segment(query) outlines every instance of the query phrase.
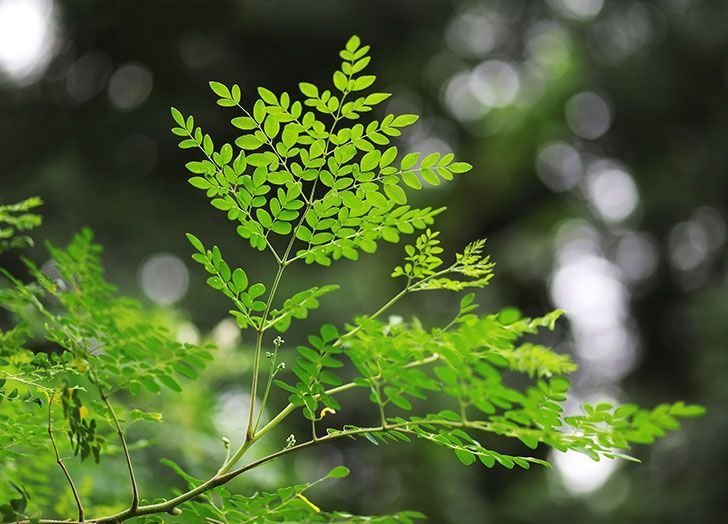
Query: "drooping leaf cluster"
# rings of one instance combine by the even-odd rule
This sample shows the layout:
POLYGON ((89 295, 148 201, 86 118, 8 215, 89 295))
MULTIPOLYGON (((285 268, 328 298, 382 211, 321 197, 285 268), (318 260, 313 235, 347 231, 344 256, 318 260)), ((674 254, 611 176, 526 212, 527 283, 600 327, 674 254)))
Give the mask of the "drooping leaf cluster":
POLYGON ((93 240, 91 232, 85 228, 63 249, 47 243, 50 261, 41 268, 29 260, 23 259, 28 278, 17 277, 0 267, 5 282, 0 291, 0 306, 13 320, 13 328, 0 332, 0 463, 4 472, 3 496, 13 497, 13 491, 6 482, 20 483, 24 480, 22 468, 7 467, 21 459, 28 461, 50 458, 49 452, 56 448, 65 454, 99 462, 107 445, 113 442, 112 450, 119 449, 114 435, 136 420, 154 420, 141 409, 127 410, 117 405, 118 416, 109 399, 123 391, 134 395, 142 389, 157 393, 163 388, 181 392, 179 377, 196 378, 210 356, 209 348, 178 343, 169 330, 136 302, 118 295, 115 288, 104 279, 101 258, 101 249, 93 240))

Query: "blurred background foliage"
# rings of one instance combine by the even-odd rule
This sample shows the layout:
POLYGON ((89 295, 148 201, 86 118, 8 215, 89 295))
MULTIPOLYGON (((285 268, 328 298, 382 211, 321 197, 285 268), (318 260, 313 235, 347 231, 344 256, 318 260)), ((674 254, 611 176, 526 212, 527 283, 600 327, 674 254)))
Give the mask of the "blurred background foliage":
MULTIPOLYGON (((416 197, 450 208, 439 221, 445 245, 454 251, 473 238, 485 237, 498 269, 495 280, 477 299, 489 309, 513 304, 531 315, 563 307, 569 316, 549 342, 579 361, 573 401, 604 399, 632 400, 647 404, 680 399, 707 404, 709 415, 639 454, 646 464, 594 463, 576 454, 551 456, 555 470, 510 471, 463 468, 451 454, 421 446, 374 447, 360 443, 323 447, 266 467, 237 483, 243 490, 314 478, 341 462, 352 468, 351 478, 322 486, 313 496, 319 505, 371 513, 417 508, 441 523, 527 522, 714 522, 727 512, 728 462, 728 292, 725 221, 728 189, 728 2, 721 0, 564 0, 398 1, 312 0, 167 1, 0 0, 0 200, 5 203, 38 194, 46 201, 41 237, 63 244, 83 225, 90 225, 104 246, 109 276, 125 292, 158 305, 164 321, 174 323, 182 340, 209 339, 219 344, 218 358, 202 382, 188 384, 182 396, 147 399, 165 409, 165 423, 134 429, 142 487, 149 495, 164 496, 181 481, 158 460, 167 455, 198 476, 215 470, 225 453, 219 436, 238 434, 245 416, 243 388, 250 362, 249 340, 241 340, 222 297, 206 288, 201 270, 189 263, 185 230, 219 244, 230 259, 265 279, 271 261, 248 250, 221 215, 207 208, 204 197, 186 184, 183 163, 192 158, 176 148, 168 109, 172 104, 191 114, 220 142, 234 137, 228 114, 215 105, 206 81, 238 82, 247 94, 259 85, 292 92, 299 81, 327 83, 338 62, 337 51, 352 33, 372 45, 379 87, 394 93, 386 111, 420 113, 423 118, 402 140, 404 150, 455 152, 476 169, 456 182, 416 197)), ((374 310, 398 285, 387 278, 401 250, 388 247, 355 263, 341 262, 321 283, 344 282, 343 291, 326 299, 312 320, 344 322, 354 314, 374 310)), ((124 465, 119 459, 101 473, 71 463, 97 506, 124 502, 124 465)), ((451 298, 441 296, 404 304, 397 313, 431 322, 456 310, 451 298)), ((291 271, 290 291, 321 281, 315 267, 291 271)), ((59 480, 47 492, 59 509, 73 507, 59 480)), ((291 348, 307 334, 299 329, 286 334, 291 348)), ((279 439, 306 426, 292 422, 279 439)), ((42 248, 31 253, 43 262, 42 248)))

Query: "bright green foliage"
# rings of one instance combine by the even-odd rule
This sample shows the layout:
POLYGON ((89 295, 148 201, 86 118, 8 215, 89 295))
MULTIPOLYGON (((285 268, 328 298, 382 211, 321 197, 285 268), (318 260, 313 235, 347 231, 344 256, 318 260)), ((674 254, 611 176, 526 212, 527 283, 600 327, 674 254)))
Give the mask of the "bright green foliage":
POLYGON ((410 245, 405 247, 406 255, 404 266, 397 266, 392 273, 392 277, 405 276, 408 281, 407 287, 414 291, 421 290, 447 289, 453 291, 460 291, 469 287, 479 288, 486 286, 491 277, 494 265, 487 256, 481 255, 486 241, 480 240, 467 245, 462 253, 457 254, 455 263, 443 270, 439 270, 444 263, 438 255, 443 252, 438 239, 439 233, 428 229, 425 233, 418 237, 414 246, 410 245), (449 279, 446 275, 463 275, 466 279, 449 279))
MULTIPOLYGON (((224 488, 218 488, 187 504, 187 510, 180 515, 178 522, 194 524, 202 522, 210 522, 230 524, 287 523, 296 522, 329 523, 335 522, 383 524, 411 524, 425 517, 418 512, 408 511, 386 516, 357 516, 342 512, 324 512, 305 495, 310 488, 329 479, 340 479, 348 476, 349 469, 339 465, 323 478, 316 481, 282 488, 273 493, 257 492, 249 496, 237 495, 224 488), (221 501, 219 505, 215 504, 214 497, 221 501)), ((190 476, 171 461, 164 461, 188 482, 188 487, 193 488, 204 481, 190 476)), ((142 522, 153 523, 161 523, 167 521, 168 517, 146 517, 142 522)))
POLYGON ((204 266, 206 272, 211 275, 207 280, 208 285, 214 289, 220 291, 233 301, 236 308, 229 312, 237 318, 239 326, 243 329, 249 325, 258 328, 261 323, 261 317, 255 313, 265 310, 265 302, 258 299, 267 291, 262 283, 249 284, 248 276, 242 268, 231 270, 228 264, 223 260, 220 249, 216 246, 211 249, 205 249, 199 239, 188 233, 187 238, 197 251, 191 258, 204 266))
MULTIPOLYGON (((212 206, 226 214, 238 236, 254 249, 271 252, 277 270, 271 282, 262 283, 248 269, 231 267, 217 246, 207 247, 196 235, 187 235, 209 286, 227 296, 240 329, 255 332, 247 425, 240 448, 229 451, 219 468, 203 480, 190 475, 170 461, 164 461, 187 482, 187 489, 165 499, 150 502, 140 497, 125 436, 128 425, 137 421, 159 421, 162 415, 133 407, 133 397, 122 404, 113 394, 182 389, 180 378, 195 379, 210 356, 209 348, 175 342, 165 328, 136 302, 119 297, 103 277, 99 249, 85 229, 64 249, 48 246, 58 278, 26 262, 32 280, 28 283, 2 270, 10 286, 0 291, 0 304, 14 315, 15 327, 0 333, 0 467, 26 455, 48 459, 52 451, 78 506, 78 522, 85 521, 84 505, 57 448, 60 444, 82 459, 102 460, 111 442, 118 442, 128 467, 133 501, 126 510, 92 520, 100 524, 136 519, 140 522, 350 522, 409 523, 424 517, 414 511, 376 518, 322 511, 305 493, 319 481, 284 487, 272 493, 235 494, 225 486, 230 480, 285 455, 337 439, 361 437, 374 444, 423 440, 452 452, 462 464, 529 468, 531 464, 549 466, 542 458, 545 447, 582 452, 595 460, 628 457, 630 444, 646 444, 679 427, 678 418, 702 415, 703 408, 678 402, 646 411, 634 405, 584 404, 579 415, 563 412, 570 385, 565 375, 577 369, 569 357, 532 341, 541 329, 554 329, 561 310, 531 319, 508 307, 495 314, 477 315, 474 293, 463 295, 452 318, 432 327, 417 320, 380 320, 403 296, 426 291, 460 291, 487 286, 494 272, 482 240, 469 244, 448 263, 432 223, 441 209, 410 207, 407 192, 433 186, 471 169, 452 155, 403 153, 391 142, 418 119, 413 115, 389 115, 363 122, 359 120, 390 96, 369 90, 376 78, 363 72, 369 63, 369 48, 352 36, 341 53, 342 65, 332 76, 333 89, 300 83, 301 100, 260 87, 250 110, 245 109, 241 87, 209 83, 219 105, 236 111, 230 123, 241 132, 232 144, 217 146, 190 117, 172 108, 173 133, 181 137, 180 148, 200 150, 202 158, 187 163, 190 185, 204 192, 212 206), (270 332, 286 332, 294 319, 303 321, 337 285, 316 285, 281 301, 275 294, 288 266, 297 262, 327 266, 342 258, 355 260, 363 253, 374 253, 381 240, 392 243, 420 231, 391 275, 403 284, 400 291, 376 311, 340 327, 325 323, 291 354, 281 337, 270 332), (280 435, 270 440, 277 451, 241 465, 244 454, 294 412, 310 422, 310 435, 280 435), (356 389, 373 404, 368 425, 330 426, 330 413, 348 414, 339 393, 356 389), (526 447, 521 457, 492 450, 493 435, 518 440, 526 447), (270 410, 272 385, 287 393, 289 404, 270 410), (28 349, 29 341, 43 338, 51 346, 48 352, 28 349), (268 361, 267 382, 260 381, 264 358, 268 361), (262 420, 264 411, 276 413, 269 421, 262 420)), ((28 212, 39 202, 31 199, 19 205, 0 207, 0 250, 19 244, 16 233, 38 225, 39 219, 28 212)), ((28 519, 29 480, 12 470, 0 510, 3 520, 28 519)), ((343 478, 349 470, 338 466, 326 478, 343 478)))
POLYGON ((37 227, 41 224, 41 217, 31 211, 42 204, 41 199, 34 197, 25 200, 16 204, 6 205, 0 205, 0 253, 14 247, 21 247, 30 243, 30 238, 26 236, 18 236, 18 233, 28 231, 37 227))
POLYGON ((342 51, 342 68, 333 75, 336 94, 304 82, 300 86, 304 101, 293 101, 288 93, 275 94, 264 88, 257 89, 259 97, 249 112, 240 103, 240 93, 236 86, 230 89, 216 82, 210 84, 221 105, 235 107, 244 114, 232 118, 231 123, 243 132, 235 141, 237 152, 227 143, 216 150, 211 138, 195 125, 194 117, 184 117, 176 108, 171 111, 177 126, 172 131, 183 138, 179 147, 198 147, 206 159, 187 163, 192 186, 205 191, 213 206, 222 211, 236 224, 238 234, 249 241, 252 247, 261 250, 270 249, 287 263, 302 259, 307 263, 326 265, 343 257, 356 260, 361 252, 374 253, 378 241, 398 242, 401 235, 431 225, 439 210, 410 208, 403 186, 422 188, 421 179, 434 186, 471 168, 468 164, 453 161, 454 155, 430 154, 418 163, 419 153, 406 154, 397 162, 399 148, 390 145, 391 139, 418 119, 415 115, 388 115, 365 125, 357 122, 361 115, 388 98, 389 94, 375 93, 364 96, 360 93, 372 84, 374 76, 360 74, 369 62, 369 47, 353 41, 350 49, 342 51), (282 257, 276 246, 276 236, 286 237, 288 244, 282 257))
POLYGON ((328 293, 339 289, 339 285, 326 285, 328 286, 315 287, 300 292, 285 300, 281 310, 275 309, 270 312, 270 318, 267 325, 273 327, 280 332, 284 332, 289 328, 292 318, 301 319, 306 319, 309 310, 316 309, 319 305, 318 298, 328 293))
POLYGON ((553 325, 557 315, 534 319, 513 317, 514 311, 461 321, 457 328, 424 330, 418 323, 384 326, 370 319, 356 335, 347 341, 348 352, 362 375, 357 384, 371 389, 370 399, 384 411, 412 410, 412 399, 424 399, 429 391, 436 390, 453 398, 454 409, 422 417, 384 417, 381 431, 366 434, 381 440, 410 435, 453 449, 460 460, 468 464, 478 459, 489 468, 498 463, 510 468, 515 464, 525 468, 535 460, 528 457, 508 457, 484 448, 463 430, 493 433, 518 439, 532 449, 542 442, 559 450, 576 449, 595 459, 622 457, 631 443, 651 443, 667 430, 678 429, 676 417, 701 414, 701 408, 681 404, 665 405, 648 412, 630 404, 616 409, 608 404, 582 405, 583 415, 564 416, 562 404, 569 390, 569 380, 559 376, 538 380, 524 391, 505 384, 504 375, 509 371, 547 377, 571 372, 576 368, 566 355, 556 355, 546 347, 517 344, 522 336, 553 325), (417 363, 432 362, 432 375, 424 374, 417 363))
POLYGON ((314 422, 323 418, 325 413, 322 409, 319 413, 319 406, 323 406, 334 412, 342 408, 339 403, 333 396, 326 392, 327 387, 340 386, 343 382, 332 370, 343 367, 343 363, 338 356, 343 352, 341 348, 333 344, 339 339, 339 331, 333 326, 328 324, 321 327, 320 336, 310 336, 308 340, 310 347, 300 345, 297 349, 299 356, 292 370, 299 380, 294 387, 281 380, 273 381, 276 385, 291 393, 290 400, 293 406, 302 407, 304 416, 314 422))
MULTIPOLYGON (((158 416, 138 410, 116 413, 108 398, 124 390, 134 394, 143 388, 156 393, 163 388, 181 392, 179 377, 196 378, 210 356, 209 349, 179 343, 136 302, 117 295, 115 288, 103 279, 99 245, 94 244, 90 230, 83 230, 63 249, 50 245, 46 246, 53 261, 53 278, 29 261, 24 260, 32 281, 24 282, 0 268, 2 273, 12 287, 0 290, 0 306, 13 314, 16 324, 12 330, 0 333, 0 459, 4 470, 9 463, 21 457, 47 457, 49 447, 67 448, 82 460, 91 457, 99 463, 107 445, 116 439, 114 434, 134 420, 159 420, 158 416), (54 349, 49 353, 28 349, 28 343, 39 339, 44 340, 54 349), (50 418, 60 418, 54 428, 50 418), (49 431, 56 437, 49 442, 49 431)), ((13 468, 7 480, 24 481, 22 470, 13 468)))

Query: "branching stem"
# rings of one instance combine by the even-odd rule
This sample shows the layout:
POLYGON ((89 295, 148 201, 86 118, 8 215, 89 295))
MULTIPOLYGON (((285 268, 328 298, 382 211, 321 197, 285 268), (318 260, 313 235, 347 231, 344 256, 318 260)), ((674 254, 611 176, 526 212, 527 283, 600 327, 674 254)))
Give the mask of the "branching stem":
MULTIPOLYGON (((256 440, 263 436, 263 435, 276 427, 296 409, 294 405, 289 403, 277 416, 272 419, 254 435, 256 440)), ((326 390, 325 395, 333 395, 347 391, 361 386, 353 382, 351 382, 326 390)), ((405 368, 410 368, 422 366, 436 361, 440 359, 440 355, 436 353, 423 359, 409 363, 405 368)))
MULTIPOLYGON (((180 505, 214 488, 225 484, 240 475, 290 453, 323 443, 347 437, 351 437, 367 433, 375 433, 383 430, 378 426, 338 431, 275 452, 231 471, 216 475, 198 486, 169 500, 153 504, 139 506, 134 510, 128 509, 113 515, 87 520, 88 524, 118 524, 129 519, 145 515, 165 513, 172 511, 180 505)), ((408 428, 420 425, 440 425, 448 427, 469 428, 482 429, 471 423, 457 422, 449 420, 427 419, 420 421, 407 421, 390 424, 386 429, 410 432, 408 428)), ((82 524, 82 520, 77 522, 47 519, 42 519, 34 522, 41 524, 82 524)), ((22 521, 17 524, 30 524, 30 521, 22 521)))
MULTIPOLYGON (((285 268, 285 266, 282 262, 278 267, 268 298, 266 305, 257 333, 250 397, 249 414, 248 425, 246 435, 246 441, 252 441, 255 428, 255 403, 257 394, 262 348, 266 322, 271 309, 273 300, 285 268)), ((288 257, 289 249, 284 256, 284 260, 288 257)))

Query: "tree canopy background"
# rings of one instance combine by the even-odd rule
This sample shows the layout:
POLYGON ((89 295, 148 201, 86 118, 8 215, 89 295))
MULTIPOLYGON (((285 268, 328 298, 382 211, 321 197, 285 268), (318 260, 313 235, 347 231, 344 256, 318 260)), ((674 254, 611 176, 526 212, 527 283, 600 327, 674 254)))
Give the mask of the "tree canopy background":
MULTIPOLYGON (((203 232, 249 267, 263 264, 186 183, 183 163, 189 160, 170 133, 169 105, 182 107, 220 140, 233 137, 227 114, 216 107, 206 81, 238 82, 246 94, 259 85, 291 92, 299 81, 326 82, 337 63, 336 52, 352 33, 373 46, 373 71, 392 96, 390 108, 424 115, 402 142, 404 149, 453 151, 476 167, 472 173, 424 198, 449 207, 439 222, 445 244, 453 251, 472 239, 484 236, 497 267, 493 285, 479 294, 479 302, 495 308, 510 304, 534 315, 558 306, 569 313, 553 343, 580 362, 574 388, 580 399, 612 398, 649 404, 682 398, 707 405, 710 414, 641 455, 645 464, 593 463, 577 455, 554 456, 554 471, 468 470, 438 449, 341 445, 270 467, 247 483, 266 486, 344 461, 355 475, 318 495, 343 507, 375 513, 407 507, 420 509, 437 522, 711 522, 726 511, 728 404, 728 279, 726 261, 726 213, 728 174, 728 2, 711 0, 627 1, 580 0, 447 2, 437 1, 252 0, 231 2, 103 2, 44 0, 0 0, 0 200, 7 203, 38 193, 45 201, 45 224, 39 236, 64 244, 80 226, 91 226, 104 246, 109 275, 124 291, 178 312, 180 337, 212 337, 224 352, 205 383, 192 389, 144 452, 146 484, 177 481, 157 461, 170 451, 193 468, 221 449, 211 432, 223 432, 243 403, 235 381, 248 370, 245 340, 238 340, 222 299, 206 288, 200 270, 190 265, 184 231, 203 232), (181 432, 201 420, 209 421, 211 434, 181 432)), ((348 285, 341 296, 324 301, 317 317, 344 322, 355 312, 366 311, 396 288, 388 275, 400 252, 395 248, 335 270, 348 285)), ((454 304, 441 296, 426 303, 405 303, 399 313, 428 319, 453 311, 454 304)), ((93 490, 101 498, 114 482, 110 478, 93 490)), ((305 269, 300 279, 316 279, 315 269, 305 269)))

